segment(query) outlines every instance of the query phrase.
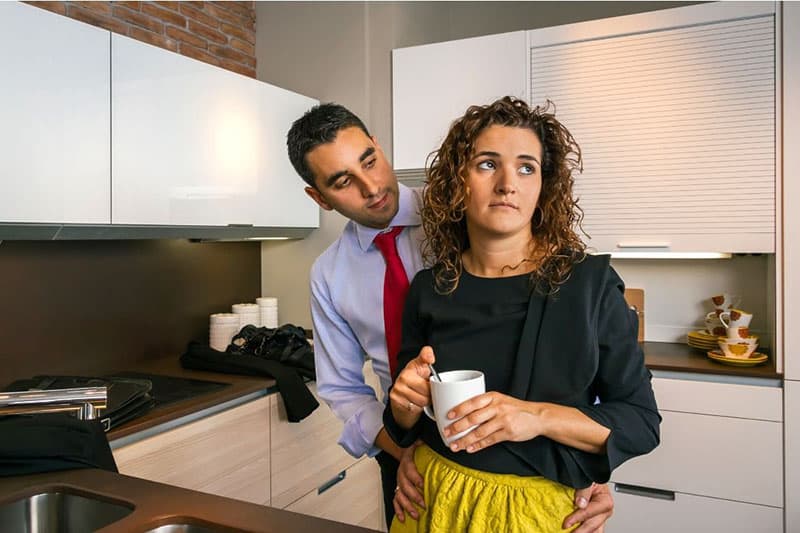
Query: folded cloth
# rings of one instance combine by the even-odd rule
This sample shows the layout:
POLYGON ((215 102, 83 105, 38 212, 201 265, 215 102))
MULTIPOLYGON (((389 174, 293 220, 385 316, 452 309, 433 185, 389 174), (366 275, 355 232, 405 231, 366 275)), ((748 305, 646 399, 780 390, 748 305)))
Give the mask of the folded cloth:
POLYGON ((114 472, 118 471, 103 428, 99 420, 79 420, 66 414, 56 413, 13 415, 0 417, 0 476, 21 475, 84 468, 99 468, 114 472))
POLYGON ((184 368, 224 373, 272 377, 276 380, 278 389, 284 402, 289 422, 299 422, 313 412, 320 405, 308 389, 296 368, 290 367, 278 362, 244 354, 231 354, 215 350, 199 342, 193 341, 188 344, 187 350, 180 358, 181 364, 184 368))

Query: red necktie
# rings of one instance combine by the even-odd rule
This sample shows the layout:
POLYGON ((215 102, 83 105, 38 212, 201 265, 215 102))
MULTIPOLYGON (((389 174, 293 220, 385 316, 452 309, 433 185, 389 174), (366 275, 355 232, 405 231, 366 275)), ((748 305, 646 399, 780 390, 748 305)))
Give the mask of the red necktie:
POLYGON ((375 245, 380 251, 386 263, 383 299, 384 321, 388 356, 391 375, 394 377, 397 364, 397 356, 400 349, 403 304, 409 287, 408 279, 396 246, 396 236, 402 231, 403 227, 393 227, 391 230, 377 235, 374 240, 375 245))

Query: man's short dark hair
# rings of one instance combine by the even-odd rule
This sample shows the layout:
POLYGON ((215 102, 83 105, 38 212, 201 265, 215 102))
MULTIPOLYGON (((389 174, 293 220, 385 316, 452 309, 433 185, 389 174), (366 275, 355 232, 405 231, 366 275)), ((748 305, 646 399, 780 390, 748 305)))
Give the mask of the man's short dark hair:
POLYGON ((329 143, 334 141, 339 131, 351 127, 359 127, 368 137, 370 135, 365 125, 357 116, 341 105, 332 103, 326 103, 315 106, 294 122, 287 135, 287 145, 289 158, 294 168, 306 183, 315 188, 315 176, 307 164, 306 157, 308 153, 319 145, 329 143))

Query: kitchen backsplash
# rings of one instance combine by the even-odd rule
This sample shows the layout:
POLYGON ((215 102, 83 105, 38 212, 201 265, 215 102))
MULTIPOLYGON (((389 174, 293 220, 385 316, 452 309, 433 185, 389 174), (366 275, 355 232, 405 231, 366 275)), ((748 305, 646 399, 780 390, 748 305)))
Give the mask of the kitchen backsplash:
POLYGON ((130 362, 181 354, 190 339, 208 340, 208 314, 229 310, 232 302, 253 301, 261 295, 260 246, 255 242, 197 243, 183 240, 155 240, 151 241, 8 241, 0 242, 0 386, 14 379, 38 373, 63 374, 100 373, 123 369, 130 362))

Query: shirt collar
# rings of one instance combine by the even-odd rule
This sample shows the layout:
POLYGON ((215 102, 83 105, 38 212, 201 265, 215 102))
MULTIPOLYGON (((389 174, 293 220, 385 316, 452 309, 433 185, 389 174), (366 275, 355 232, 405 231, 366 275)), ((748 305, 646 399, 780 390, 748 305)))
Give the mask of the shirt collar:
MULTIPOLYGON (((398 183, 399 195, 399 204, 397 213, 386 229, 396 226, 417 226, 421 225, 421 219, 419 211, 421 206, 421 198, 419 192, 408 187, 402 184, 398 183)), ((376 235, 385 230, 372 228, 353 222, 355 227, 358 241, 362 251, 366 251, 372 243, 376 235)))

